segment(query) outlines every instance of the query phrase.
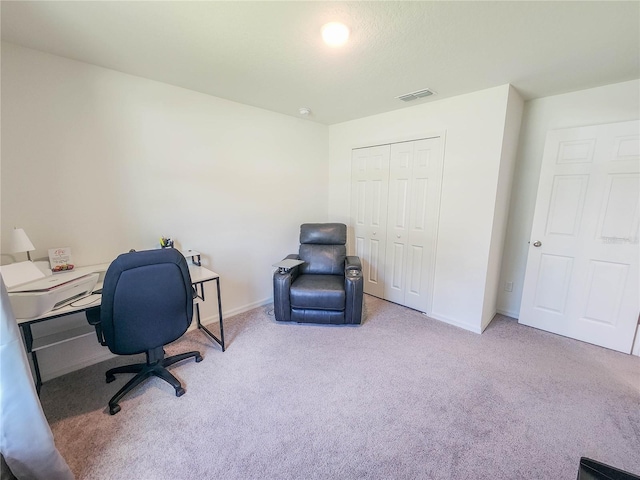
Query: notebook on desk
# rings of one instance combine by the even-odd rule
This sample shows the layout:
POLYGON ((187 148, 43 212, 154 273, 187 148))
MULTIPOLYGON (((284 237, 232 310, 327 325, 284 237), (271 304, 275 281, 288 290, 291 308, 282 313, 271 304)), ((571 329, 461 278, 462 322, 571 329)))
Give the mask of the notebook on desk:
POLYGON ((6 287, 10 291, 14 288, 37 280, 45 278, 45 274, 31 261, 25 261, 12 264, 4 265, 0 267, 0 272, 6 287))

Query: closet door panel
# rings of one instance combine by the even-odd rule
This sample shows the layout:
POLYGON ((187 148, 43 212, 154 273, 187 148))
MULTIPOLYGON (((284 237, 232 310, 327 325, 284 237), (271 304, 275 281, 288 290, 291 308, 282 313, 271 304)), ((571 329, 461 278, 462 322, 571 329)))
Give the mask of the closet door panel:
POLYGON ((443 155, 441 138, 437 137, 414 142, 414 157, 410 201, 410 216, 408 228, 407 250, 410 252, 407 264, 407 285, 404 305, 425 312, 429 312, 432 304, 431 297, 439 211, 440 189, 442 174, 442 159, 443 155))
POLYGON ((384 146, 355 149, 352 154, 352 192, 351 213, 355 244, 355 252, 361 259, 363 266, 364 288, 365 293, 381 297, 384 297, 384 260, 386 248, 386 228, 387 215, 389 158, 390 146, 384 146))
POLYGON ((405 304, 407 257, 407 245, 410 217, 410 204, 412 185, 412 170, 414 158, 414 142, 404 142, 390 145, 389 187, 389 203, 387 223, 387 234, 386 238, 387 248, 385 260, 385 269, 391 275, 385 283, 384 294, 385 299, 401 304, 405 304))

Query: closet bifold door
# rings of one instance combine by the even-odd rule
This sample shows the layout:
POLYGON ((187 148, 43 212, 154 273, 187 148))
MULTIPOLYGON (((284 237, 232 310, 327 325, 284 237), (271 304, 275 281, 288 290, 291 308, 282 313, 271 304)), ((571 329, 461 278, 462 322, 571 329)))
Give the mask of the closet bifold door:
POLYGON ((442 136, 427 139, 354 149, 352 153, 351 214, 355 253, 363 260, 364 292, 430 314, 442 176, 444 152, 442 136))
POLYGON ((384 298, 384 259, 386 248, 386 230, 388 187, 390 145, 381 146, 354 149, 352 155, 352 189, 351 214, 354 233, 354 240, 355 254, 359 256, 363 264, 364 292, 379 297, 384 298))
POLYGON ((434 259, 435 253, 442 169, 442 154, 440 137, 422 140, 392 144, 390 152, 389 185, 384 286, 384 299, 424 312, 430 311, 434 259))

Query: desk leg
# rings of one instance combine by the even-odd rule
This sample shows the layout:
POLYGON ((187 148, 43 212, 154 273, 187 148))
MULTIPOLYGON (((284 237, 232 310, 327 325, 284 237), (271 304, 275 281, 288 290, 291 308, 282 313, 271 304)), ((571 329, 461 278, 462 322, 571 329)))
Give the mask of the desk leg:
MULTIPOLYGON (((196 314, 197 324, 198 328, 205 332, 215 341, 221 346, 223 352, 225 351, 224 336, 223 322, 221 302, 220 285, 219 278, 216 278, 217 291, 218 301, 219 321, 220 325, 220 338, 217 337, 208 329, 201 323, 200 311, 198 302, 195 306, 196 308, 196 314)), ((204 286, 201 282, 199 285, 200 289, 200 294, 198 295, 204 302, 204 286)))
POLYGON ((218 307, 219 315, 220 330, 221 340, 220 344, 224 353, 225 348, 224 339, 224 334, 223 321, 221 301, 220 280, 219 278, 216 278, 217 292, 218 307))
POLYGON ((42 381, 36 352, 32 350, 33 344, 33 339, 32 332, 30 324, 21 324, 20 326, 23 332, 24 337, 26 346, 26 350, 27 354, 31 354, 33 364, 35 372, 36 380, 36 389, 39 396, 42 384, 42 381))

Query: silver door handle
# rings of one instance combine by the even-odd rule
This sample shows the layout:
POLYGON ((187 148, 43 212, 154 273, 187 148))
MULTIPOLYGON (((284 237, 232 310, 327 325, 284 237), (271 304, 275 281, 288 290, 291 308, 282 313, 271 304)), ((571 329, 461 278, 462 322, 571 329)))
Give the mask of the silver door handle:
POLYGON ((397 235, 397 238, 401 238, 401 235, 397 235))
POLYGON ((533 243, 533 246, 535 247, 539 247, 543 244, 539 241, 537 241, 533 243))
POLYGON ((373 234, 374 235, 376 235, 378 233, 374 231, 373 234))

